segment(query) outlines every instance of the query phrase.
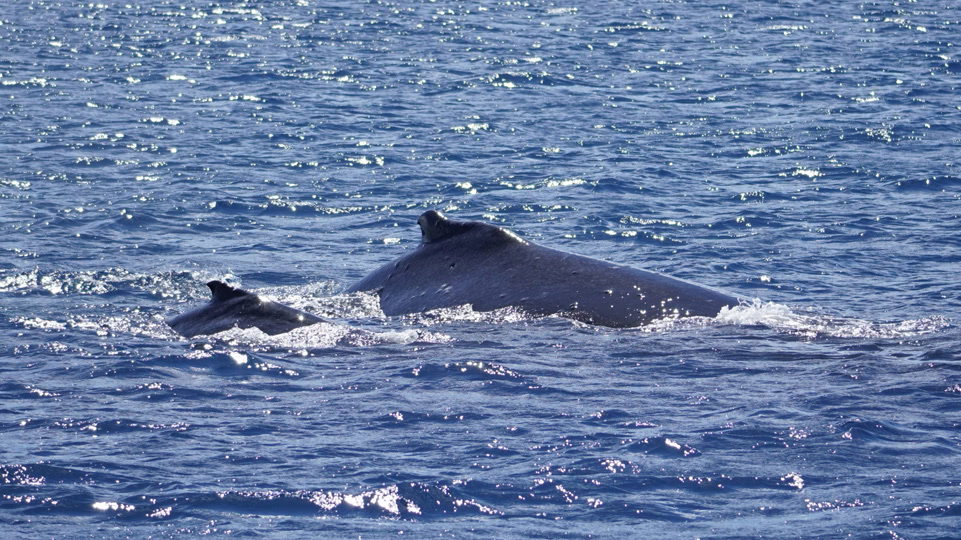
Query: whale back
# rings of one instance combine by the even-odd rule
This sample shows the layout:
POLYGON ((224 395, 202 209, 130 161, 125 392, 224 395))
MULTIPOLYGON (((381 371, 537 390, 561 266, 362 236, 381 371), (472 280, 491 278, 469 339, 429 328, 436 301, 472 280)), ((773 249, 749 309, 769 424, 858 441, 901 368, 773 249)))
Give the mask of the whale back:
POLYGON ((676 316, 715 316, 724 305, 737 305, 736 298, 676 278, 553 249, 526 242, 511 232, 487 223, 454 221, 433 210, 423 214, 418 221, 422 231, 422 243, 413 251, 383 266, 352 286, 347 292, 369 290, 379 292, 381 309, 389 316, 468 304, 480 312, 513 306, 535 315, 559 314, 589 323, 617 327, 642 325, 654 319, 676 316))
POLYGON ((182 335, 189 338, 201 335, 212 335, 235 327, 242 328, 257 328, 270 335, 274 335, 287 332, 296 328, 325 321, 322 318, 273 301, 216 280, 206 283, 211 292, 211 298, 208 303, 182 314, 167 321, 169 326, 182 335))

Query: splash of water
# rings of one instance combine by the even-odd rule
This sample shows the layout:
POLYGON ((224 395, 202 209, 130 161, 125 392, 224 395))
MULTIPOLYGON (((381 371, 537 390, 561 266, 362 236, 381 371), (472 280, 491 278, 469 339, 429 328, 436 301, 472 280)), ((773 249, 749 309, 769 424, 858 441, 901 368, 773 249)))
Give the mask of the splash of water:
POLYGON ((868 338, 895 339, 913 337, 940 331, 950 326, 951 322, 947 318, 940 316, 927 317, 914 320, 887 322, 876 322, 862 319, 832 316, 821 313, 813 309, 805 311, 795 310, 783 304, 755 300, 732 308, 724 307, 714 320, 715 323, 745 326, 763 326, 781 332, 795 335, 809 339, 828 337, 839 338, 868 338))

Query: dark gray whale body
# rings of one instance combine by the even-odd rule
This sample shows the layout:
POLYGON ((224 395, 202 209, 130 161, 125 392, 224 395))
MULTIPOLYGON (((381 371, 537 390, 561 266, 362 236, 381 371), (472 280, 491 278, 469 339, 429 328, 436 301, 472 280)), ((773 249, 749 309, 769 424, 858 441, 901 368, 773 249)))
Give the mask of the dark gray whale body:
POLYGON ((211 289, 212 297, 207 304, 168 320, 168 325, 183 336, 190 338, 200 335, 215 334, 235 327, 244 328, 255 327, 270 335, 282 334, 296 328, 326 321, 319 317, 269 300, 243 290, 234 288, 219 281, 211 281, 206 284, 211 289))
POLYGON ((525 241, 509 231, 484 222, 463 222, 449 220, 436 211, 428 211, 417 220, 422 230, 422 242, 418 248, 373 272, 349 288, 346 292, 375 291, 379 294, 381 309, 390 316, 469 304, 478 312, 514 306, 537 317, 556 314, 587 323, 612 327, 636 327, 661 318, 697 316, 715 317, 724 306, 737 306, 739 302, 735 297, 668 276, 539 246, 525 241))

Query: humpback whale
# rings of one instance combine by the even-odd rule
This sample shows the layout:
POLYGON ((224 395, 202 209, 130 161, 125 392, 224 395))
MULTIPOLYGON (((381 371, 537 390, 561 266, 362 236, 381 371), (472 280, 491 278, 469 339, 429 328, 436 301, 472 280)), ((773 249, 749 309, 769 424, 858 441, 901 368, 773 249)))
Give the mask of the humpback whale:
POLYGON ((388 317, 468 304, 476 311, 488 311, 514 306, 534 316, 559 315, 590 324, 614 327, 637 327, 657 319, 696 316, 715 317, 724 306, 736 306, 740 303, 735 297, 669 276, 544 247, 524 240, 512 232, 485 222, 451 220, 431 209, 417 219, 422 233, 421 244, 414 250, 381 267, 348 288, 346 292, 373 291, 379 295, 381 309, 388 317))
POLYGON ((212 298, 207 304, 182 314, 167 321, 168 325, 186 338, 217 333, 236 327, 244 329, 254 327, 270 335, 281 334, 300 327, 326 321, 321 318, 306 312, 298 310, 231 286, 219 281, 211 281, 206 284, 211 290, 212 298))

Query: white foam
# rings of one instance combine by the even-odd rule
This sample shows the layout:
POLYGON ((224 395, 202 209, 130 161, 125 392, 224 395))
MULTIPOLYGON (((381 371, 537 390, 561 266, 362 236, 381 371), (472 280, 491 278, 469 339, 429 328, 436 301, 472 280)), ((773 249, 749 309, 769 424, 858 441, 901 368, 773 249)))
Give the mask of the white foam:
POLYGON ((749 326, 764 326, 780 332, 792 334, 811 339, 823 337, 846 338, 871 338, 894 339, 919 336, 942 330, 950 325, 950 320, 940 316, 926 317, 921 319, 889 322, 876 322, 862 319, 831 316, 821 313, 815 309, 795 310, 786 305, 754 299, 751 303, 745 303, 733 308, 724 307, 714 320, 716 323, 749 326))
MULTIPOLYGON (((361 347, 385 344, 408 344, 416 342, 431 343, 446 343, 452 340, 449 336, 415 329, 391 330, 380 332, 351 327, 346 325, 322 322, 308 326, 297 328, 285 333, 271 336, 256 328, 240 329, 236 327, 214 335, 213 338, 227 342, 232 346, 246 346, 258 348, 300 350, 330 348, 338 346, 357 346, 361 347)), ((210 339, 206 337, 199 339, 210 339)))

